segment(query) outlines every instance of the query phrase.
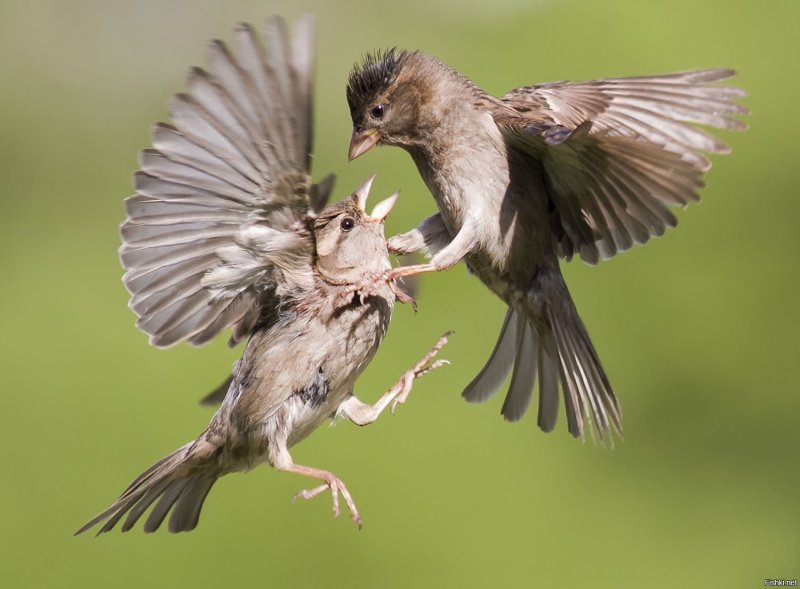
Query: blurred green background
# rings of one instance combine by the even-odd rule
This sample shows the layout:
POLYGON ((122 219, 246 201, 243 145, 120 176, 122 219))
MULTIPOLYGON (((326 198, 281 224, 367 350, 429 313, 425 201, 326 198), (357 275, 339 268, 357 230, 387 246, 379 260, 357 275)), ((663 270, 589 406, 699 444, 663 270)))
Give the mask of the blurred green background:
POLYGON ((763 579, 800 577, 798 322, 797 306, 798 78, 800 3, 787 0, 653 2, 480 0, 311 1, 27 2, 6 0, 0 4, 0 198, 0 242, 4 469, 0 495, 0 586, 13 587, 267 586, 432 587, 545 586, 638 587, 763 586, 763 579), (339 175, 337 199, 377 170, 376 195, 403 189, 386 231, 404 231, 435 209, 409 158, 399 150, 378 149, 348 166, 349 119, 342 89, 351 66, 365 51, 395 45, 432 52, 495 94, 532 82, 654 73, 717 66, 737 67, 753 113, 747 134, 725 135, 735 153, 715 160, 701 204, 679 212, 682 225, 665 236, 593 269, 574 262, 565 266, 568 282, 624 407, 626 439, 611 451, 570 439, 562 422, 552 436, 538 432, 533 414, 511 426, 499 418, 500 397, 482 406, 468 405, 458 397, 493 345, 504 307, 462 268, 425 279, 418 315, 400 307, 382 351, 358 385, 361 397, 374 400, 446 330, 457 330, 444 354, 453 365, 418 382, 409 404, 364 430, 345 423, 319 431, 293 451, 297 462, 332 469, 349 484, 366 523, 359 533, 348 519, 331 520, 329 496, 292 505, 289 498, 309 481, 265 468, 221 480, 209 497, 199 529, 187 535, 129 533, 73 538, 71 532, 113 500, 139 471, 200 432, 211 414, 195 402, 220 382, 241 350, 228 350, 222 340, 202 349, 154 350, 134 326, 116 255, 123 198, 129 194, 138 150, 148 146, 150 124, 165 119, 168 96, 181 90, 188 65, 204 63, 204 44, 212 37, 228 38, 237 20, 260 23, 274 11, 292 18, 307 10, 319 16, 315 178, 333 170, 339 175))

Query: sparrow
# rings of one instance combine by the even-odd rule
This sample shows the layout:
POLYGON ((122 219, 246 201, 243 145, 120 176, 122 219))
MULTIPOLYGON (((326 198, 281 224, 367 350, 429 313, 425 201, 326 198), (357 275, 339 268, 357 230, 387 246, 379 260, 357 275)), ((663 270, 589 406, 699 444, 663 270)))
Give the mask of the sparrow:
POLYGON ((396 299, 395 288, 387 283, 367 297, 340 308, 332 303, 341 289, 391 268, 384 232, 384 221, 398 197, 396 193, 365 212, 372 177, 341 202, 325 206, 332 188, 332 176, 312 185, 310 173, 314 25, 310 16, 297 20, 291 39, 283 19, 269 18, 263 41, 250 24, 236 27, 233 51, 220 41, 212 41, 208 50, 209 71, 190 69, 187 93, 175 96, 170 108, 173 125, 157 124, 153 131, 153 149, 144 150, 135 180, 136 194, 126 200, 127 220, 122 224, 120 256, 138 327, 150 336, 150 343, 161 348, 184 341, 200 346, 224 329, 232 329, 231 343, 248 340, 220 406, 203 433, 160 460, 135 479, 110 507, 77 530, 76 535, 102 523, 99 533, 110 531, 125 516, 121 529, 126 532, 153 506, 144 524, 145 533, 155 531, 169 515, 169 532, 194 530, 207 494, 222 475, 248 470, 264 462, 277 469, 317 479, 319 486, 296 494, 307 500, 331 489, 334 516, 339 516, 339 495, 360 528, 361 518, 347 486, 332 472, 295 463, 289 450, 329 418, 345 418, 360 426, 374 422, 386 407, 405 403, 415 379, 447 363, 434 358, 447 339, 447 335, 372 406, 354 396, 354 383, 373 357, 386 333, 396 299))
POLYGON ((710 164, 704 153, 725 154, 730 147, 698 126, 740 131, 747 126, 735 117, 749 111, 735 101, 746 95, 741 89, 717 84, 736 73, 728 69, 711 69, 654 76, 540 84, 516 89, 497 99, 447 65, 425 53, 392 49, 371 54, 353 67, 345 91, 353 125, 348 159, 359 157, 377 145, 399 146, 409 153, 438 206, 439 213, 424 220, 416 229, 389 239, 389 249, 398 254, 428 250, 429 263, 392 269, 384 279, 448 269, 464 258, 469 270, 509 306, 496 345, 485 366, 462 393, 467 402, 484 402, 497 392, 510 371, 512 376, 502 408, 505 420, 518 421, 528 409, 538 379, 538 426, 546 432, 554 428, 559 410, 559 388, 563 394, 569 433, 583 439, 587 427, 602 440, 622 431, 619 403, 561 274, 559 262, 577 256, 592 265, 661 234, 678 223, 669 207, 695 202, 710 164))

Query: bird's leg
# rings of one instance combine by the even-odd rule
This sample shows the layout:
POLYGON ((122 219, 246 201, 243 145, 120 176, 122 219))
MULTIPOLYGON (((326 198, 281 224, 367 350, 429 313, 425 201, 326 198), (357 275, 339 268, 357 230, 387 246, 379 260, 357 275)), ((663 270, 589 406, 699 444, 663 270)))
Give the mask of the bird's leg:
POLYGON ((393 415, 397 405, 405 403, 411 391, 414 380, 423 376, 443 366, 450 364, 448 360, 442 359, 432 361, 445 344, 446 345, 449 337, 454 332, 448 332, 441 336, 432 349, 411 369, 406 372, 395 387, 401 386, 392 400, 390 410, 393 415))
POLYGON ((394 268, 385 273, 387 281, 402 277, 424 273, 444 271, 452 267, 473 250, 477 239, 477 233, 472 223, 464 225, 449 243, 435 254, 427 264, 419 264, 394 268))
POLYGON ((327 489, 331 489, 332 499, 332 506, 334 517, 338 517, 340 513, 339 506, 339 493, 343 497, 354 522, 361 528, 362 523, 356 506, 345 484, 337 476, 330 472, 306 466, 295 464, 288 449, 289 428, 280 426, 269 439, 267 456, 269 464, 280 471, 295 473, 321 480, 325 483, 315 488, 301 491, 294 495, 293 500, 299 497, 305 499, 311 499, 319 495, 327 489))
POLYGON ((337 417, 345 417, 357 425, 364 426, 374 422, 391 403, 391 410, 393 414, 397 405, 405 402, 412 388, 414 380, 442 366, 450 364, 447 360, 442 359, 433 361, 433 359, 447 342, 451 331, 441 337, 430 351, 412 368, 405 372, 398 382, 393 386, 373 405, 366 404, 353 395, 340 404, 336 412, 337 417))
MULTIPOLYGON (((387 241, 387 246, 390 252, 399 255, 406 255, 421 252, 430 257, 434 255, 447 246, 451 239, 450 235, 442 219, 441 214, 438 213, 423 220, 418 227, 399 235, 394 236, 387 241)), ((413 292, 415 288, 414 278, 410 276, 405 280, 400 279, 391 283, 393 292, 402 303, 411 303, 416 311, 416 306, 413 300, 413 292), (410 292, 402 288, 404 286, 408 287, 410 292), (410 295, 410 301, 404 295, 410 295)))
MULTIPOLYGON (((473 250, 477 239, 477 232, 474 224, 470 223, 464 225, 450 242, 442 249, 436 253, 428 263, 398 267, 376 274, 357 283, 352 284, 340 291, 335 304, 336 309, 348 304, 356 297, 363 300, 373 294, 378 287, 384 284, 394 285, 394 279, 425 273, 444 271, 453 266, 473 250)), ((401 302, 413 302, 413 298, 404 293, 398 288, 393 288, 393 292, 401 302)))
POLYGON ((390 252, 401 255, 413 253, 423 250, 429 255, 433 256, 446 247, 451 242, 451 237, 439 213, 423 220, 419 226, 409 231, 392 237, 388 240, 387 245, 390 252))
POLYGON ((334 518, 340 516, 339 503, 339 492, 342 495, 353 520, 360 529, 362 526, 362 521, 351 495, 343 481, 331 472, 323 470, 292 463, 289 465, 283 465, 277 468, 284 471, 296 473, 323 481, 325 483, 310 490, 302 490, 294 495, 293 500, 300 498, 308 500, 314 498, 322 493, 327 489, 331 489, 334 518))

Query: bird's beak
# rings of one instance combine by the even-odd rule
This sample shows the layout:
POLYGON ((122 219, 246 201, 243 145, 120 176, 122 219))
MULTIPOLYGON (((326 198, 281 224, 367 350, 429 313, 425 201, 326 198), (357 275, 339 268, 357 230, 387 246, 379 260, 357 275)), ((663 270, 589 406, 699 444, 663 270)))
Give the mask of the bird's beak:
POLYGON ((353 196, 360 211, 365 212, 366 210, 366 204, 373 181, 374 181, 375 176, 374 174, 366 180, 354 191, 353 196))
POLYGON ((383 222, 392 209, 400 193, 396 192, 377 204, 374 208, 369 216, 374 221, 383 222))
POLYGON ((380 139, 380 133, 375 129, 368 129, 364 131, 358 131, 354 130, 351 139, 348 156, 349 162, 368 151, 377 144, 380 139))

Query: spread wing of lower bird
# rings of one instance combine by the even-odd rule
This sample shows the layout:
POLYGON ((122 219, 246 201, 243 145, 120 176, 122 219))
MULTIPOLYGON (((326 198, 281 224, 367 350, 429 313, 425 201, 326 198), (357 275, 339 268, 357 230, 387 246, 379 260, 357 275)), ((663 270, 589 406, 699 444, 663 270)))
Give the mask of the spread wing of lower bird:
POLYGON ((735 101, 745 96, 744 90, 716 83, 735 75, 731 69, 710 69, 657 76, 607 79, 578 83, 564 82, 535 85, 513 90, 491 105, 495 121, 517 147, 530 153, 541 162, 547 188, 554 210, 554 224, 559 242, 559 254, 568 259, 577 253, 584 261, 594 264, 660 234, 678 222, 668 207, 697 201, 704 174, 711 166, 704 153, 723 154, 731 151, 726 144, 698 126, 729 130, 743 130, 747 125, 734 117, 748 114, 748 109, 735 101))
POLYGON ((136 194, 126 200, 127 220, 122 224, 120 258, 126 271, 123 280, 131 295, 130 306, 138 317, 137 326, 150 336, 151 343, 162 348, 184 340, 200 346, 225 328, 232 328, 232 344, 249 335, 258 321, 264 322, 286 296, 310 286, 313 244, 308 221, 324 206, 332 188, 332 175, 316 186, 310 183, 312 84, 314 65, 314 21, 306 16, 296 22, 291 39, 283 19, 269 18, 263 40, 250 25, 237 25, 232 46, 213 40, 208 47, 208 71, 193 67, 188 74, 187 92, 175 96, 170 105, 171 124, 157 124, 153 131, 153 148, 141 153, 141 168, 135 175, 136 194))

